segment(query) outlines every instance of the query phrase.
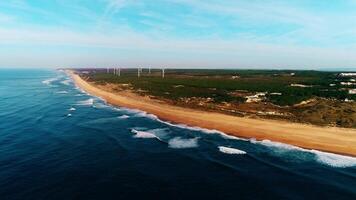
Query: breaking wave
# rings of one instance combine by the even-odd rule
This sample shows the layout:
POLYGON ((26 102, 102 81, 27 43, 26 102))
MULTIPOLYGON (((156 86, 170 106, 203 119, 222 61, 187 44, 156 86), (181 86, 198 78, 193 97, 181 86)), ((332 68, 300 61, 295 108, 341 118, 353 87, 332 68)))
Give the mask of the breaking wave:
POLYGON ((310 150, 291 145, 278 142, 274 142, 269 140, 256 141, 255 139, 251 139, 250 142, 256 144, 260 144, 268 147, 275 148, 279 150, 282 150, 286 152, 291 151, 296 151, 313 154, 315 160, 320 163, 326 165, 333 167, 343 168, 356 166, 356 158, 354 157, 346 156, 332 153, 324 152, 316 150, 310 150))
POLYGON ((102 103, 95 103, 95 105, 92 105, 96 108, 106 108, 111 107, 109 105, 102 103))
POLYGON ((135 134, 133 137, 138 138, 155 138, 159 139, 157 136, 152 133, 145 131, 140 131, 135 129, 131 129, 131 132, 135 134))
POLYGON ((281 150, 292 151, 292 150, 303 151, 308 151, 308 150, 295 146, 283 143, 271 141, 269 140, 265 140, 257 141, 257 140, 253 138, 254 139, 250 139, 249 141, 254 144, 260 144, 268 147, 277 148, 281 150))
POLYGON ((92 106, 94 102, 94 99, 92 98, 89 99, 81 101, 78 101, 76 105, 87 106, 92 106))
POLYGON ((58 94, 68 94, 68 91, 57 91, 59 92, 55 92, 58 94))
POLYGON ((354 157, 345 156, 331 153, 323 152, 315 150, 310 150, 310 152, 314 153, 316 157, 316 160, 321 163, 334 167, 341 167, 339 168, 351 167, 356 166, 356 158, 354 157))
POLYGON ((137 113, 133 116, 136 117, 143 117, 152 119, 156 120, 159 118, 155 115, 146 113, 146 112, 141 111, 137 113))
POLYGON ((219 146, 218 148, 220 152, 228 154, 246 154, 246 152, 238 149, 229 147, 219 146))
POLYGON ((54 77, 56 78, 50 78, 42 81, 42 83, 47 85, 51 85, 52 82, 59 80, 59 77, 54 77))
POLYGON ((126 119, 130 117, 131 116, 125 115, 120 115, 122 116, 118 116, 117 118, 122 119, 126 119))
POLYGON ((65 80, 60 82, 65 85, 70 85, 71 82, 73 82, 69 79, 67 79, 65 80))

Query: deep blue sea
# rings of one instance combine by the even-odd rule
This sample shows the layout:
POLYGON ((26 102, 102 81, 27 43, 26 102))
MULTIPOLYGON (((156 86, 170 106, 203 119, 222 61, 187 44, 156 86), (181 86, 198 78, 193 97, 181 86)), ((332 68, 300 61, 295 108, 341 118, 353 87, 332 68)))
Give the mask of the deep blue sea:
POLYGON ((21 200, 40 199, 48 200, 53 199, 181 199, 330 199, 338 200, 345 199, 356 200, 356 158, 347 157, 299 148, 269 141, 244 140, 227 136, 220 132, 164 122, 154 116, 141 111, 111 106, 100 99, 89 95, 77 88, 64 72, 54 70, 18 69, 0 69, 0 200, 17 199, 21 200))

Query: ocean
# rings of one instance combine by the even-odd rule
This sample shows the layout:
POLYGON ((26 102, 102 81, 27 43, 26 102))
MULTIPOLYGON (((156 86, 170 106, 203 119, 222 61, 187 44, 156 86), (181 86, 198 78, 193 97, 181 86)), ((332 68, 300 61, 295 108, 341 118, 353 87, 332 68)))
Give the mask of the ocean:
POLYGON ((153 115, 137 110, 111 106, 101 99, 85 93, 75 86, 70 78, 63 71, 34 69, 0 69, 0 200, 17 199, 23 200, 38 199, 163 199, 341 199, 356 199, 356 158, 304 149, 276 142, 249 140, 228 136, 221 132, 162 121, 153 115))

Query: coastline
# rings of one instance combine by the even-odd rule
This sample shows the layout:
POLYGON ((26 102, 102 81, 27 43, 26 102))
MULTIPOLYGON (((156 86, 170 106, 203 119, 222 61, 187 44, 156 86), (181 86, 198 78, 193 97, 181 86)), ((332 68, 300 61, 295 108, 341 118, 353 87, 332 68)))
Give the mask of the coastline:
POLYGON ((112 93, 91 84, 83 79, 72 71, 66 70, 73 79, 76 85, 92 95, 101 97, 111 104, 130 108, 142 110, 155 115, 164 120, 176 123, 180 123, 192 126, 196 126, 208 129, 214 129, 225 133, 229 135, 245 138, 256 138, 256 140, 269 140, 288 144, 308 149, 312 149, 346 155, 352 156, 356 156, 356 130, 343 128, 329 127, 320 127, 309 125, 292 123, 283 121, 243 118, 219 113, 203 111, 180 107, 161 103, 157 101, 139 96, 135 94, 126 92, 120 93, 112 93))

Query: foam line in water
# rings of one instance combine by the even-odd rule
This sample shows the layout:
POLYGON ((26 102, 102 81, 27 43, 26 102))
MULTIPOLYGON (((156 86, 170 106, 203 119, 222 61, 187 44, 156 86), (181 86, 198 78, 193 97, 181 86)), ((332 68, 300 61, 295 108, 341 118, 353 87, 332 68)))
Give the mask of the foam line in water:
POLYGON ((69 79, 67 79, 60 82, 65 85, 70 85, 71 82, 73 82, 69 79))
POLYGON ((69 110, 71 111, 75 111, 76 109, 73 107, 72 106, 69 110))
POLYGON ((220 152, 227 154, 237 154, 241 155, 242 154, 246 154, 246 152, 238 149, 229 147, 219 146, 218 148, 220 152))
POLYGON ((308 151, 308 150, 292 145, 287 144, 278 142, 276 142, 268 140, 264 140, 258 141, 254 138, 253 138, 249 140, 249 141, 254 144, 260 144, 269 147, 276 148, 284 150, 291 150, 306 151, 304 152, 308 151))
POLYGON ((340 168, 352 167, 356 166, 356 158, 354 157, 345 156, 331 153, 323 152, 316 150, 310 150, 310 152, 314 153, 316 157, 316 160, 321 163, 334 167, 342 167, 340 168))
POLYGON ((68 94, 68 91, 57 91, 59 92, 55 92, 58 94, 68 94))
POLYGON ((164 124, 174 127, 191 130, 193 131, 197 131, 202 132, 208 134, 218 134, 224 138, 227 139, 232 139, 237 140, 248 141, 247 139, 241 138, 234 136, 232 136, 220 131, 212 129, 207 129, 195 126, 190 126, 183 124, 175 124, 161 120, 157 118, 157 122, 158 121, 164 124))
POLYGON ((122 119, 126 119, 130 117, 131 116, 125 115, 120 115, 122 116, 118 116, 117 118, 122 119))
POLYGON ((136 117, 141 117, 148 118, 156 120, 159 118, 155 115, 146 113, 146 112, 141 111, 139 112, 133 116, 136 117))
POLYGON ((102 103, 95 103, 93 106, 96 108, 106 108, 111 107, 109 105, 102 103))
POLYGON ((180 149, 189 148, 194 148, 198 147, 198 138, 185 139, 180 137, 176 137, 170 140, 169 140, 168 144, 170 148, 180 149))
POLYGON ((158 140, 158 137, 152 133, 144 131, 140 131, 135 129, 131 129, 131 132, 135 134, 133 137, 138 138, 157 138, 158 140))
POLYGON ((76 105, 87 106, 92 106, 94 102, 94 99, 92 98, 89 99, 81 101, 78 101, 76 105))
POLYGON ((42 81, 42 83, 47 85, 51 85, 52 82, 59 80, 60 77, 58 76, 59 77, 50 78, 42 81))
POLYGON ((280 150, 289 151, 300 151, 313 154, 316 161, 322 164, 327 165, 333 167, 337 167, 341 168, 352 167, 356 166, 356 158, 354 157, 346 156, 332 153, 324 152, 316 150, 310 150, 291 145, 278 142, 274 142, 269 140, 256 141, 255 139, 251 139, 250 142, 255 144, 259 144, 272 148, 276 148, 280 150))

